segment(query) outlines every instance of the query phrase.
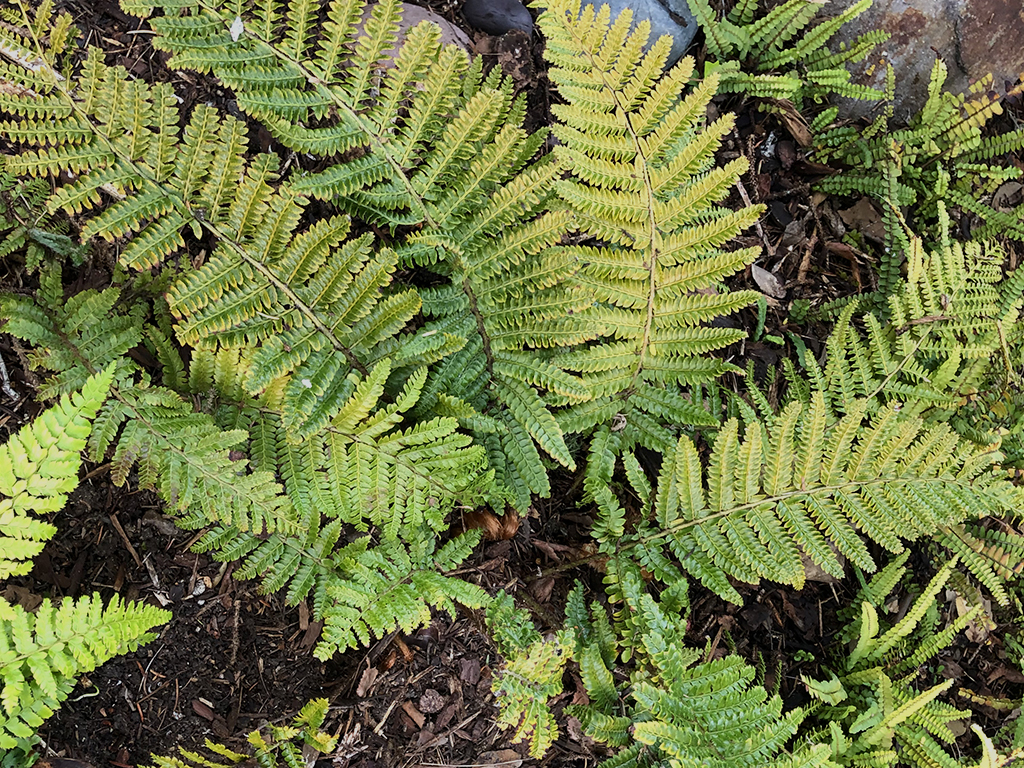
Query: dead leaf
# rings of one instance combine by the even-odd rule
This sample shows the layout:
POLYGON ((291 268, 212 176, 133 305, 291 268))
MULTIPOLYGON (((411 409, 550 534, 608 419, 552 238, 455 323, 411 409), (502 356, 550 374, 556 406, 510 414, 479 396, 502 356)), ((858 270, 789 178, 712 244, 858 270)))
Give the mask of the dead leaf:
POLYGON ((199 699, 192 700, 191 705, 195 713, 201 717, 211 722, 217 717, 211 706, 203 700, 199 699))
POLYGON ((751 270, 754 281, 763 292, 768 295, 778 299, 785 298, 786 292, 786 288, 776 275, 753 263, 751 270))
POLYGON ((356 689, 356 693, 357 697, 362 698, 366 697, 372 688, 379 674, 377 668, 372 666, 363 671, 356 689))
POLYGON ((459 663, 460 667, 460 680, 470 685, 474 685, 480 680, 481 672, 481 664, 479 659, 460 659, 459 663))
POLYGON ((483 539, 489 541, 500 541, 511 540, 518 530, 520 522, 518 514, 513 510, 507 509, 505 515, 499 517, 489 510, 475 510, 467 512, 462 515, 462 524, 463 530, 481 529, 483 539))
POLYGON ((881 216, 869 198, 863 197, 854 205, 837 213, 847 227, 860 232, 880 242, 885 241, 885 231, 881 216))
POLYGON ((1021 203, 1024 196, 1024 185, 1017 181, 1011 180, 1003 183, 995 192, 992 199, 992 207, 1003 212, 1010 212, 1021 203))
POLYGON ((529 584, 529 590, 532 596, 540 603, 545 603, 550 600, 555 582, 554 578, 549 576, 538 579, 529 584))

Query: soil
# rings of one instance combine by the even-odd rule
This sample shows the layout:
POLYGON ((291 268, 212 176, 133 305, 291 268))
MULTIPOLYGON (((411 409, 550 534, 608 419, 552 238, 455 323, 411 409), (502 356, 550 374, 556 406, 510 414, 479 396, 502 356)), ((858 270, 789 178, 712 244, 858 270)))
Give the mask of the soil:
MULTIPOLYGON (((195 750, 207 738, 239 747, 245 734, 267 722, 286 723, 309 698, 327 697, 331 708, 325 729, 341 737, 331 768, 390 768, 420 766, 516 765, 525 751, 498 728, 490 683, 497 657, 478 611, 441 616, 413 635, 394 633, 323 663, 311 655, 320 629, 306 605, 288 608, 281 595, 260 595, 255 584, 234 579, 231 568, 189 551, 192 538, 164 517, 157 497, 132 487, 115 487, 105 467, 86 465, 83 482, 64 510, 52 517, 58 531, 28 576, 8 581, 7 596, 28 605, 39 596, 115 595, 166 606, 174 615, 152 642, 91 672, 40 732, 50 755, 106 768, 150 765, 150 754, 174 755, 179 747, 195 750)), ((746 153, 753 167, 734 203, 764 202, 769 214, 747 240, 766 249, 759 267, 774 276, 774 282, 753 270, 737 277, 736 285, 774 292, 762 319, 751 309, 732 320, 749 330, 751 340, 731 351, 736 363, 754 362, 758 377, 790 351, 768 338, 794 329, 814 353, 822 344, 805 326, 787 325, 793 298, 818 302, 871 289, 871 257, 840 242, 840 230, 852 216, 863 230, 878 222, 878 212, 857 202, 814 199, 808 185, 825 170, 806 159, 799 146, 800 116, 769 116, 736 101, 719 100, 716 109, 739 111, 738 125, 721 152, 723 161, 746 153)), ((858 585, 812 581, 802 592, 770 584, 745 588, 743 606, 733 606, 694 586, 688 642, 714 656, 734 651, 764 669, 766 686, 778 689, 789 707, 805 703, 800 673, 815 674, 839 627, 835 612, 849 601, 858 585)), ((555 476, 553 498, 539 501, 529 515, 478 549, 460 573, 493 593, 504 587, 532 612, 541 631, 558 628, 566 594, 578 578, 600 595, 601 573, 586 558, 591 520, 571 476, 555 476)), ((237 114, 230 94, 206 78, 168 70, 145 36, 132 33, 141 23, 121 12, 114 0, 66 2, 90 44, 103 44, 111 61, 146 79, 171 81, 185 105, 210 102, 237 114)), ((972 641, 963 638, 940 659, 944 674, 988 701, 1021 697, 1024 674, 1006 662, 998 631, 972 641)), ((476 32, 473 44, 489 65, 502 66, 528 96, 530 128, 548 124, 550 98, 538 39, 517 32, 497 39, 476 32)), ((28 422, 42 409, 32 398, 32 382, 5 336, 0 349, 22 401, 0 403, 0 438, 28 422)), ((525 765, 595 767, 606 754, 570 720, 548 756, 525 765)), ((568 671, 565 692, 554 705, 564 727, 563 708, 584 692, 580 679, 568 671)), ((1006 715, 985 703, 976 706, 982 724, 991 734, 1006 715)), ((453 1, 438 0, 430 8, 466 29, 453 1)), ((269 137, 253 126, 254 149, 269 149, 269 137)), ((922 554, 917 577, 926 580, 930 566, 922 554)))

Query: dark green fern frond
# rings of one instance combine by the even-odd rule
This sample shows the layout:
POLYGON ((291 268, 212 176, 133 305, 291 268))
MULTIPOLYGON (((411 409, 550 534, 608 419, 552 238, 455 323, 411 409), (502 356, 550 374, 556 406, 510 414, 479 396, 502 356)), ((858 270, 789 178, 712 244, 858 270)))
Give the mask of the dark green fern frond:
MULTIPOLYGON (((437 418, 408 424, 404 421, 415 406, 426 378, 423 368, 411 375, 389 405, 380 401, 391 369, 383 362, 366 378, 350 373, 344 404, 327 428, 298 442, 285 430, 279 408, 284 388, 275 384, 259 401, 248 396, 243 385, 250 360, 231 349, 201 348, 194 353, 189 388, 208 403, 219 425, 244 429, 250 438, 245 448, 258 473, 280 476, 297 522, 273 531, 218 524, 202 537, 196 547, 223 561, 241 560, 237 576, 260 580, 260 590, 271 592, 286 588, 286 600, 292 605, 310 597, 314 616, 326 625, 317 653, 327 658, 340 648, 354 647, 399 625, 407 628, 429 620, 430 606, 450 608, 453 600, 476 608, 485 597, 477 587, 434 572, 452 570, 468 556, 478 539, 477 531, 461 535, 441 546, 437 540, 457 504, 481 504, 490 492, 494 473, 487 471, 485 451, 459 430, 455 418, 437 418), (373 534, 356 537, 355 531, 373 534)), ((203 528, 214 518, 196 514, 181 521, 188 528, 203 528)))
POLYGON ((155 488, 176 512, 249 529, 288 527, 292 518, 291 506, 269 472, 248 473, 246 461, 232 461, 230 450, 245 442, 245 431, 220 429, 208 415, 199 413, 175 391, 151 385, 148 375, 126 353, 140 344, 146 311, 143 301, 123 306, 120 289, 87 290, 65 299, 59 268, 51 267, 41 271, 40 289, 34 298, 9 294, 0 296, 0 317, 6 320, 5 331, 33 345, 28 358, 35 367, 55 372, 41 384, 40 391, 56 397, 80 387, 95 371, 114 368, 112 396, 98 414, 88 447, 94 460, 101 461, 114 448, 112 474, 115 483, 124 484, 131 470, 137 467, 142 486, 155 488))
POLYGON ((753 98, 790 100, 801 110, 808 101, 819 102, 832 95, 861 100, 878 100, 884 94, 870 87, 851 82, 851 74, 845 65, 861 61, 889 36, 875 29, 832 52, 826 46, 844 25, 864 12, 871 6, 871 0, 859 0, 840 13, 809 28, 823 5, 813 0, 789 0, 776 6, 759 18, 753 18, 757 2, 749 2, 720 19, 707 0, 688 0, 689 7, 705 33, 709 53, 713 60, 707 67, 705 74, 716 72, 721 75, 720 92, 741 93, 753 98))
POLYGON ((808 735, 831 742, 833 761, 844 766, 881 765, 885 766, 908 765, 920 768, 963 765, 949 754, 955 738, 949 724, 971 714, 938 700, 952 686, 952 679, 919 691, 915 684, 929 661, 952 644, 955 637, 977 616, 978 608, 967 611, 939 632, 936 599, 953 572, 954 561, 943 566, 896 624, 887 627, 875 609, 885 602, 895 583, 906 570, 901 560, 886 568, 884 584, 873 583, 871 592, 861 604, 861 613, 843 634, 857 639, 848 655, 845 648, 828 682, 803 678, 809 693, 825 704, 815 713, 825 727, 808 735))
POLYGON ((629 35, 631 17, 627 11, 610 25, 607 11, 579 10, 569 0, 549 5, 538 22, 549 39, 544 53, 552 65, 548 74, 568 103, 552 107, 559 121, 553 131, 561 142, 554 151, 570 175, 558 185, 558 194, 575 213, 579 232, 604 244, 568 249, 580 265, 578 280, 597 303, 593 321, 603 329, 604 340, 558 356, 558 366, 580 372, 593 398, 559 413, 559 422, 565 431, 584 432, 622 413, 629 440, 664 450, 673 440, 664 425, 711 423, 711 417, 687 401, 679 387, 706 381, 733 367, 707 354, 738 340, 743 333, 709 326, 714 318, 753 302, 756 293, 718 291, 720 281, 753 261, 758 250, 727 251, 723 246, 762 212, 756 207, 730 212, 718 206, 747 165, 743 158, 714 168, 714 153, 732 126, 731 115, 703 128, 705 109, 716 88, 712 77, 683 98, 694 64, 688 58, 662 76, 669 45, 664 37, 643 54, 650 27, 643 22, 629 35))
POLYGON ((798 708, 783 714, 781 699, 757 684, 755 670, 736 655, 695 665, 701 652, 684 646, 685 622, 678 621, 644 590, 638 574, 622 609, 631 613, 641 627, 639 652, 650 673, 637 673, 628 688, 629 705, 623 714, 617 706, 614 714, 604 712, 601 703, 613 681, 614 659, 604 659, 591 639, 578 654, 593 671, 583 676, 592 704, 568 708, 581 721, 588 736, 622 750, 600 765, 604 768, 640 765, 697 765, 721 768, 740 766, 782 768, 830 766, 828 748, 820 745, 799 748, 789 755, 785 747, 807 714, 798 708))
POLYGON ((868 194, 884 205, 912 206, 915 228, 932 227, 941 217, 940 206, 957 206, 982 221, 973 234, 977 240, 1000 234, 1018 239, 1024 237, 1019 210, 1008 213, 996 209, 985 200, 1003 181, 1020 178, 1021 170, 1009 165, 993 165, 992 158, 1024 148, 1024 130, 1011 131, 990 139, 981 135, 988 122, 1003 111, 998 96, 990 89, 990 78, 977 81, 965 94, 955 95, 942 90, 948 72, 944 63, 938 58, 932 72, 926 104, 905 129, 889 129, 890 114, 879 119, 862 135, 843 126, 826 129, 815 136, 818 159, 848 166, 842 173, 825 178, 817 185, 822 191, 836 195, 868 194), (883 176, 894 160, 899 164, 899 178, 895 194, 883 176))

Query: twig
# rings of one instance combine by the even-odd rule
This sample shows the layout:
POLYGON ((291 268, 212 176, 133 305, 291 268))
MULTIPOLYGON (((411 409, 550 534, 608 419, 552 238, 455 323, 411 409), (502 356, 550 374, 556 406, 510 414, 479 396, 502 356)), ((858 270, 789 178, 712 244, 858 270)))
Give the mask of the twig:
POLYGON ((17 401, 20 397, 15 390, 11 387, 8 372, 1 355, 0 358, 0 387, 5 395, 13 401, 17 401))

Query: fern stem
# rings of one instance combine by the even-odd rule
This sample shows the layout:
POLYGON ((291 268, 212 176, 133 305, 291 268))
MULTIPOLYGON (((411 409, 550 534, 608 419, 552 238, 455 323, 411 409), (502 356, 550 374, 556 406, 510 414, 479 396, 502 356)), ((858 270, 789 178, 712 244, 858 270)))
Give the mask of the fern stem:
POLYGON ((471 313, 473 314, 477 325, 477 329, 481 337, 482 345, 486 360, 487 372, 491 373, 493 369, 493 353, 491 347, 491 342, 485 324, 483 316, 479 308, 477 298, 474 292, 469 278, 465 277, 462 283, 462 287, 469 301, 471 313))

